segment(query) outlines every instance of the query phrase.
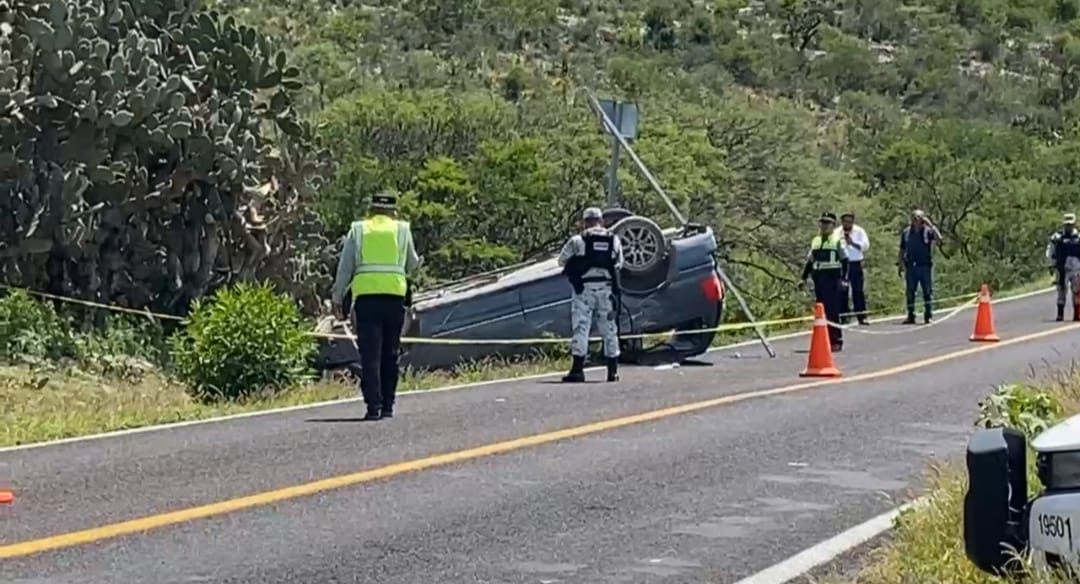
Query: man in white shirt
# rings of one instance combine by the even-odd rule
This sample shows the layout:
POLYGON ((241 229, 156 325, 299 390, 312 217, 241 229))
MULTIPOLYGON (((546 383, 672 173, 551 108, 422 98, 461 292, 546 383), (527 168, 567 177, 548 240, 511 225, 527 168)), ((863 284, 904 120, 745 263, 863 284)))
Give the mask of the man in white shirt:
POLYGON ((864 286, 863 258, 870 245, 869 237, 863 228, 855 224, 855 217, 853 213, 846 213, 841 216, 841 226, 837 229, 836 234, 843 239, 849 263, 848 275, 852 307, 845 312, 856 314, 860 326, 868 324, 864 286))

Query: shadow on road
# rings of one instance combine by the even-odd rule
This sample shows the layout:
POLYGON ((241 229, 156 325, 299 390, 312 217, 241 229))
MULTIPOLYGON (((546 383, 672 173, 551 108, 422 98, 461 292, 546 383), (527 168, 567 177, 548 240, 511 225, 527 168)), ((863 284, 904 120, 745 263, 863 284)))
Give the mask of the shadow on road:
POLYGON ((352 417, 348 418, 310 418, 305 420, 305 422, 314 423, 350 423, 373 422, 377 420, 366 420, 362 417, 352 417))

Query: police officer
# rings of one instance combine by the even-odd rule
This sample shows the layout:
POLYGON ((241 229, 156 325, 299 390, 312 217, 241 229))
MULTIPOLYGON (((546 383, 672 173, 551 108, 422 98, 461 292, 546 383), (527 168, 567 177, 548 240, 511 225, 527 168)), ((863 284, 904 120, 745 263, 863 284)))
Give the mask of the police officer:
POLYGON ((620 353, 617 331, 618 283, 618 272, 624 263, 620 239, 604 227, 600 208, 590 207, 583 212, 584 231, 571 237, 564 245, 557 260, 574 289, 571 306, 572 332, 571 351, 573 363, 569 373, 563 378, 564 382, 584 382, 584 363, 588 349, 589 337, 594 319, 599 326, 607 368, 607 382, 617 381, 618 358, 620 353))
POLYGON ((353 223, 345 238, 333 290, 334 306, 348 313, 349 305, 345 295, 351 295, 351 308, 355 322, 355 332, 361 365, 360 384, 367 411, 365 421, 392 417, 399 374, 398 356, 406 309, 406 298, 409 287, 407 276, 413 273, 420 263, 414 246, 409 223, 396 219, 397 196, 384 192, 372 197, 368 218, 353 223))
POLYGON ((1080 321, 1080 307, 1077 303, 1077 296, 1080 292, 1080 234, 1076 227, 1076 216, 1072 212, 1064 215, 1062 227, 1051 236, 1046 251, 1046 256, 1052 263, 1052 270, 1056 276, 1057 298, 1057 308, 1056 321, 1063 321, 1067 295, 1071 292, 1073 300, 1073 321, 1080 321))
POLYGON ((842 351, 842 331, 838 326, 841 312, 846 303, 847 290, 848 260, 845 251, 845 241, 836 231, 837 215, 826 211, 819 220, 820 233, 812 240, 801 278, 803 282, 812 277, 816 300, 824 305, 826 316, 830 324, 828 329, 832 351, 842 351))

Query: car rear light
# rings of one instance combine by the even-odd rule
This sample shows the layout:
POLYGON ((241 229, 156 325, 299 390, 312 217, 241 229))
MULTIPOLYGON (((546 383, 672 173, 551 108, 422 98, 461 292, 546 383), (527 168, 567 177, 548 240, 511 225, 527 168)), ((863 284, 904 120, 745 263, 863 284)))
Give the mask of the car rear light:
POLYGON ((714 273, 702 280, 701 285, 704 294, 707 299, 712 302, 719 302, 723 296, 723 286, 716 274, 714 273))

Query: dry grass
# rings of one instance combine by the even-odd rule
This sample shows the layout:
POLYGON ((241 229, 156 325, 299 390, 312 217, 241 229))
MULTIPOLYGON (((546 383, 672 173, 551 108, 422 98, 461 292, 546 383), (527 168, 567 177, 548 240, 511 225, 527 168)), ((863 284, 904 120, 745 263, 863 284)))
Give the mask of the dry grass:
MULTIPOLYGON (((182 386, 153 371, 143 375, 141 379, 128 381, 104 378, 71 369, 51 371, 35 370, 25 366, 0 367, 0 446, 8 446, 145 426, 297 405, 358 396, 355 385, 337 381, 318 382, 277 394, 262 396, 238 403, 202 403, 189 397, 182 386)), ((401 380, 400 391, 404 392, 511 377, 553 372, 567 364, 548 357, 517 362, 481 363, 465 365, 451 371, 419 374, 407 373, 401 380)))

